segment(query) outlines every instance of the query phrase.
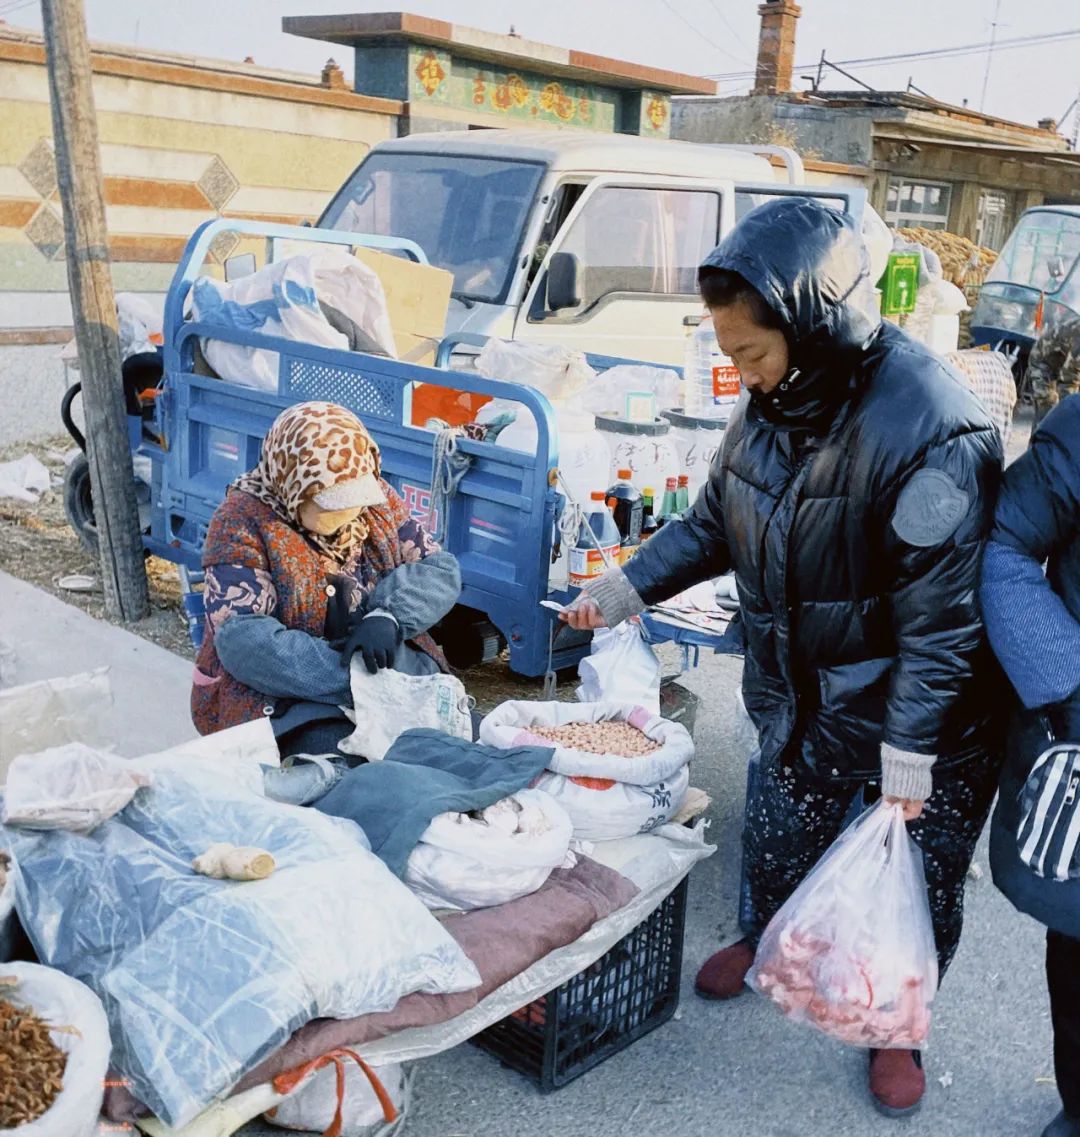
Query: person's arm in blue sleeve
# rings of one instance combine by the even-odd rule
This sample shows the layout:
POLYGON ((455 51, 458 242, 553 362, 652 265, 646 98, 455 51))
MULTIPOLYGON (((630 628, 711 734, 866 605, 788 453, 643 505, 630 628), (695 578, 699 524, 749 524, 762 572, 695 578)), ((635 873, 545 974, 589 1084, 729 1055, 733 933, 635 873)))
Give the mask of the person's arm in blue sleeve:
POLYGON ((982 566, 980 598, 989 640, 1024 705, 1029 708, 1061 708, 1056 727, 1080 738, 1080 625, 1043 571, 1042 565, 1069 542, 1076 540, 1080 525, 1080 402, 1057 409, 1035 434, 1029 451, 1008 468, 995 514, 995 524, 982 566))

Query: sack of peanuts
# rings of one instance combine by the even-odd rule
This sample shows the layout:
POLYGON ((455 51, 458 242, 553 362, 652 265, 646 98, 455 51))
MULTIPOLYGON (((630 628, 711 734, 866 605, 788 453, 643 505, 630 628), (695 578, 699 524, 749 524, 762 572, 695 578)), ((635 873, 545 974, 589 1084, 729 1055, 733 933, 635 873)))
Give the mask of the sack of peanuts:
POLYGON ((18 1128, 19 1137, 92 1137, 96 1133, 110 1053, 110 1042, 106 1014, 97 996, 82 983, 54 969, 27 963, 0 964, 0 1131, 18 1128))
POLYGON ((480 725, 480 742, 505 749, 530 744, 554 748, 548 770, 535 785, 555 798, 570 816, 576 839, 599 841, 617 839, 652 830, 668 821, 680 809, 689 786, 689 765, 694 753, 692 738, 683 725, 660 718, 640 707, 610 703, 585 704, 511 701, 496 708, 480 725))

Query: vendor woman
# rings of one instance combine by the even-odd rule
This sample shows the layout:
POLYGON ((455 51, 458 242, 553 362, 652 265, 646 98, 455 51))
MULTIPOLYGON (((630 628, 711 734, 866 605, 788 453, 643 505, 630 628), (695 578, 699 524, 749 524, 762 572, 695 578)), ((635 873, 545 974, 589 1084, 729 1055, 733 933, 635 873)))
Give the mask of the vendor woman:
POLYGON ((196 661, 191 710, 196 727, 204 734, 269 715, 283 755, 330 752, 354 728, 340 707, 352 705, 349 662, 356 653, 371 674, 386 666, 414 675, 445 670, 445 659, 427 631, 454 607, 461 589, 457 560, 437 544, 380 475, 379 449, 355 414, 331 403, 311 402, 291 406, 278 417, 266 435, 258 465, 231 485, 211 522, 204 547, 206 635, 196 661))

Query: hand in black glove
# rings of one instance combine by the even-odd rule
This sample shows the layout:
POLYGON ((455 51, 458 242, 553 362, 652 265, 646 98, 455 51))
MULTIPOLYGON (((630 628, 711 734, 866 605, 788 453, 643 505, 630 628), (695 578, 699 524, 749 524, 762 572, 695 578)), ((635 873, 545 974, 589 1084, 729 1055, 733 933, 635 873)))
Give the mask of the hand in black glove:
POLYGON ((352 606, 353 583, 348 576, 341 575, 329 575, 327 579, 327 607, 323 634, 325 639, 334 645, 345 640, 349 633, 353 619, 352 606))
POLYGON ((347 638, 341 653, 342 666, 349 667, 353 654, 358 651, 362 654, 367 671, 374 676, 379 669, 391 667, 401 640, 400 628, 396 620, 387 614, 373 613, 366 616, 354 625, 347 638))

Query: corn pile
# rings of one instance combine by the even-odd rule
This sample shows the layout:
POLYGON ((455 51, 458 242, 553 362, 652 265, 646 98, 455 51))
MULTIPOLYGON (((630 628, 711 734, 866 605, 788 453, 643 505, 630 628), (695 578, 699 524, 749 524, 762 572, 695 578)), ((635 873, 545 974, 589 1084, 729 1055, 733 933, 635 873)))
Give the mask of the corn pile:
POLYGON ((977 285, 982 283, 986 274, 997 258, 998 253, 987 247, 978 246, 968 239, 942 230, 933 230, 917 227, 897 229, 898 235, 908 241, 923 245, 936 252, 941 261, 945 279, 962 288, 966 285, 977 285))
POLYGON ((29 1011, 14 1006, 5 1000, 0 1000, 0 1129, 8 1130, 35 1120, 50 1108, 63 1087, 62 1079, 66 1065, 66 1056, 51 1040, 48 1026, 29 1011))
POLYGON ((596 754, 606 754, 629 758, 644 756, 660 749, 660 743, 651 740, 639 729, 626 722, 614 721, 592 723, 580 722, 551 727, 534 726, 529 728, 529 733, 564 747, 596 754))

